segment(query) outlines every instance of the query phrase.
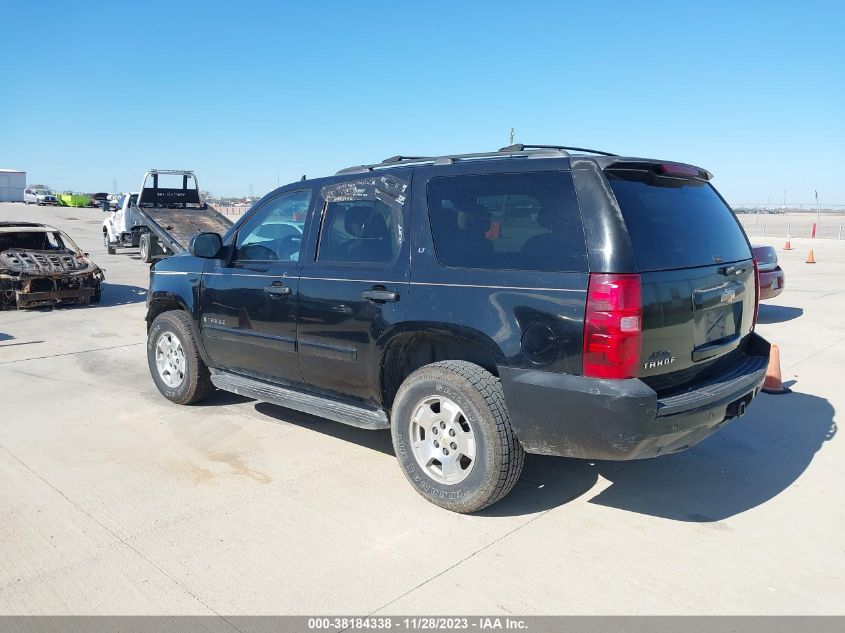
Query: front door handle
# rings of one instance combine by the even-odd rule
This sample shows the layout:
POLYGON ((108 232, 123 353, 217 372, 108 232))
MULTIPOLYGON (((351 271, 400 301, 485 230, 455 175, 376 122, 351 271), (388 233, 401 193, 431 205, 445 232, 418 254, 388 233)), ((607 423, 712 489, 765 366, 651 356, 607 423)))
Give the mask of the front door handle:
POLYGON ((363 292, 363 297, 368 300, 375 302, 395 302, 399 300, 399 293, 385 290, 368 290, 363 292))
POLYGON ((291 294, 291 288, 282 284, 283 283, 279 281, 275 281, 269 285, 264 287, 264 292, 273 296, 286 296, 291 294))

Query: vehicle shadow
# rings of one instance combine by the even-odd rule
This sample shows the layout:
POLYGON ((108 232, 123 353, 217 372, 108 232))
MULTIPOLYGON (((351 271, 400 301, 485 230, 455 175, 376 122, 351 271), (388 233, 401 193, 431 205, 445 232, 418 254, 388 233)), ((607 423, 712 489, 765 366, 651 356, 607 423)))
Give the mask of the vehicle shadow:
POLYGON ((394 455, 390 433, 385 431, 376 431, 359 428, 265 402, 257 402, 255 408, 257 412, 283 422, 307 428, 313 431, 317 432, 378 451, 388 455, 394 455))
POLYGON ((195 408, 210 407, 214 407, 244 403, 245 402, 254 401, 254 399, 249 397, 237 394, 220 389, 216 389, 206 398, 199 402, 192 404, 191 407, 195 408))
POLYGON ((131 285, 107 283, 103 282, 102 287, 101 301, 96 306, 104 307, 131 304, 142 302, 146 300, 147 289, 142 287, 131 285))
POLYGON ((795 319, 803 315, 803 308, 773 305, 768 305, 760 303, 757 322, 761 324, 770 324, 783 322, 795 319))
POLYGON ((523 480, 510 496, 484 512, 490 515, 512 515, 553 508, 588 492, 601 477, 611 484, 589 500, 591 503, 678 521, 695 522, 716 522, 741 513, 764 503, 777 495, 799 478, 824 443, 835 437, 837 429, 834 419, 835 411, 827 400, 811 395, 795 392, 784 396, 761 395, 742 419, 732 421, 708 439, 687 451, 652 459, 629 462, 594 462, 528 455, 523 480))
MULTIPOLYGON (((708 439, 687 451, 652 459, 629 462, 594 461, 527 454, 523 475, 514 490, 503 500, 476 515, 490 517, 524 515, 555 508, 589 493, 602 478, 611 484, 589 499, 590 503, 677 521, 694 522, 716 522, 749 510, 775 497, 799 478, 824 444, 836 435, 835 410, 827 400, 813 395, 794 392, 783 396, 760 395, 743 418, 732 421, 708 439)), ((256 402, 256 411, 271 418, 344 440, 390 455, 394 454, 389 433, 360 429, 268 403, 256 402)))

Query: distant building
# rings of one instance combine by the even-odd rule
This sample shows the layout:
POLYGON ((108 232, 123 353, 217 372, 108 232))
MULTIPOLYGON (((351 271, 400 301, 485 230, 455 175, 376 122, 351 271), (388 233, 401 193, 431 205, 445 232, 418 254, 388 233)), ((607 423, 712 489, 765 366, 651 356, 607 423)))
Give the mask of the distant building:
POLYGON ((24 202, 24 191, 26 187, 26 172, 16 170, 0 168, 0 202, 24 202))

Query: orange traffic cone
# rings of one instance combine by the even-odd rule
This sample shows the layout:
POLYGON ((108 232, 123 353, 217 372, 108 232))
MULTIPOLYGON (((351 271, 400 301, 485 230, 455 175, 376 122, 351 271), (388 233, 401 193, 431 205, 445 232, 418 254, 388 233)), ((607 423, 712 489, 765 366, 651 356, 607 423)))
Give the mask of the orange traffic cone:
POLYGON ((780 367, 779 350, 777 344, 771 344, 769 362, 761 391, 765 393, 774 395, 790 393, 791 390, 783 386, 780 367))
POLYGON ((810 249, 806 260, 805 259, 805 263, 813 264, 816 263, 814 256, 814 254, 813 249, 810 249))
POLYGON ((783 250, 792 250, 790 239, 787 239, 786 243, 783 250))

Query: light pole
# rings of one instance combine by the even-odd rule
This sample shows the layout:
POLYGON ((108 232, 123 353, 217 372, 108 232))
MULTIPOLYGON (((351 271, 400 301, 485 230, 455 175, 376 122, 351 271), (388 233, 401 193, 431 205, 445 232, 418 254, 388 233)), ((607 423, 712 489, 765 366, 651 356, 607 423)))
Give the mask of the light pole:
POLYGON ((820 230, 820 206, 818 192, 819 191, 815 190, 815 196, 817 207, 817 230, 821 231, 820 230))

